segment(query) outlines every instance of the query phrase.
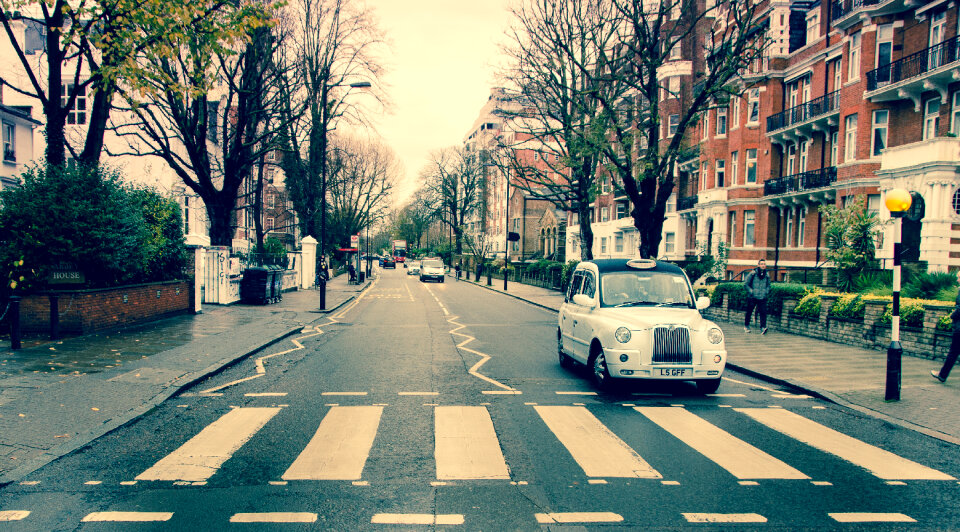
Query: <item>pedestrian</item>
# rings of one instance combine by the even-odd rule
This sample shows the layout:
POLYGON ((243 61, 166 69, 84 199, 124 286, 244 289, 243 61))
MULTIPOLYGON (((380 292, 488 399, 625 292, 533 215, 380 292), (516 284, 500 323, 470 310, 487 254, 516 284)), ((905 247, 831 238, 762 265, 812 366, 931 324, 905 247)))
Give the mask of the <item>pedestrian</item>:
POLYGON ((353 264, 349 262, 348 266, 349 280, 351 282, 356 282, 356 270, 353 264))
POLYGON ((461 275, 461 267, 459 263, 455 265, 455 274, 456 280, 460 281, 459 280, 461 275))
MULTIPOLYGON (((950 349, 942 367, 939 371, 935 370, 931 370, 931 375, 942 383, 946 381, 960 354, 960 291, 958 291, 954 309, 950 316, 953 323, 952 339, 950 349)), ((960 271, 957 271, 957 278, 958 284, 960 284, 960 271)))
POLYGON ((747 308, 745 316, 744 329, 745 333, 750 333, 750 321, 755 308, 757 312, 760 329, 760 334, 766 334, 767 330, 766 322, 767 314, 766 302, 769 296, 771 285, 771 280, 769 275, 766 271, 766 260, 760 259, 756 268, 750 271, 743 283, 747 293, 747 308))

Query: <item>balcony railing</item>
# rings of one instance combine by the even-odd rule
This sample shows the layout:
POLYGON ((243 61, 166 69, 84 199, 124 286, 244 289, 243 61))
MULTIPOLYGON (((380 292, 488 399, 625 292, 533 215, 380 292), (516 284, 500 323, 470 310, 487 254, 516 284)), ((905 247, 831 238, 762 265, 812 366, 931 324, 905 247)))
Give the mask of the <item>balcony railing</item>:
POLYGON ((829 186, 836 181, 837 172, 834 166, 829 167, 769 180, 764 183, 764 195, 776 195, 815 189, 829 186))
POLYGON ((767 118, 767 131, 769 132, 784 128, 794 124, 800 123, 836 110, 839 108, 839 91, 834 91, 823 96, 793 107, 767 118))
POLYGON ((698 201, 696 194, 692 196, 682 197, 677 199, 677 210, 679 211, 691 209, 695 207, 698 201))
POLYGON ((880 0, 839 0, 832 3, 831 23, 862 7, 876 5, 880 3, 880 0))
POLYGON ((958 60, 958 43, 960 43, 960 37, 956 37, 902 58, 897 61, 880 67, 867 73, 867 91, 873 91, 886 85, 895 83, 925 74, 930 71, 958 60))

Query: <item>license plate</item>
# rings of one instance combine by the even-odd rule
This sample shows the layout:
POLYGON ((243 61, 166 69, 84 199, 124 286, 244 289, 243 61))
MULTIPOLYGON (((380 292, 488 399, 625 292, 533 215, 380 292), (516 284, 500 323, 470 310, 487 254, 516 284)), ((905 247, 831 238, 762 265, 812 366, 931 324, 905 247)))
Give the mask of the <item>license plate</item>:
POLYGON ((692 370, 687 368, 662 368, 658 370, 660 376, 671 377, 679 377, 688 376, 688 372, 692 373, 692 370))

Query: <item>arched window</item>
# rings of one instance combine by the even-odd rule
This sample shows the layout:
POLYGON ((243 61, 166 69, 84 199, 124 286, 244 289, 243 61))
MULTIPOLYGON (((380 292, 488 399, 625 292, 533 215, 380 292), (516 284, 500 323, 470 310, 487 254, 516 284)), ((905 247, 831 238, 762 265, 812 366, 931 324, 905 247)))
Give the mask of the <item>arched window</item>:
POLYGON ((955 191, 952 200, 952 206, 955 214, 960 215, 960 189, 955 191))

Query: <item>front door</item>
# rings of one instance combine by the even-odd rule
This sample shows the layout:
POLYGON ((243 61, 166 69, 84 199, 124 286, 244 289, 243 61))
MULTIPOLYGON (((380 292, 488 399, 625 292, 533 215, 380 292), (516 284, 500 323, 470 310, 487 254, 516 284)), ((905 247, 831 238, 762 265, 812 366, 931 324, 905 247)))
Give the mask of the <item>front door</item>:
POLYGON ((559 328, 560 328, 561 340, 565 352, 572 355, 574 350, 575 341, 573 335, 574 311, 576 306, 572 302, 573 295, 578 294, 582 281, 582 272, 576 271, 571 278, 565 297, 565 304, 561 306, 559 319, 560 323, 559 328))
MULTIPOLYGON (((594 327, 592 322, 594 309, 594 305, 584 306, 574 304, 570 306, 573 310, 573 330, 572 328, 574 358, 586 364, 589 355, 589 347, 593 337, 594 327)), ((583 270, 583 281, 580 288, 579 293, 587 296, 596 302, 598 293, 596 276, 593 271, 583 270)))

